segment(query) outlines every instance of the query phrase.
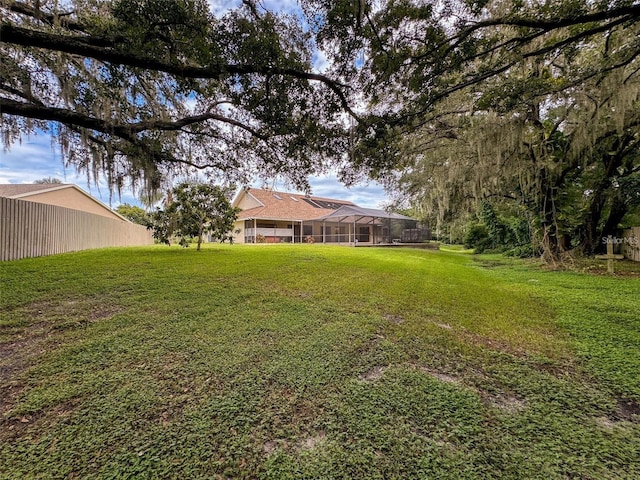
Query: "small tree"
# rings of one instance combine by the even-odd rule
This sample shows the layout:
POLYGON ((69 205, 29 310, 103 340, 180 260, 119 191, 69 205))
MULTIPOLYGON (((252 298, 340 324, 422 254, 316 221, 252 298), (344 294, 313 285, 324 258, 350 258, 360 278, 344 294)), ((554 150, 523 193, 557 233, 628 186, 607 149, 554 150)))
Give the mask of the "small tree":
POLYGON ((142 208, 125 203, 118 206, 115 210, 116 212, 134 223, 145 226, 149 225, 150 219, 149 214, 142 208))
POLYGON ((188 246, 188 238, 193 237, 197 239, 197 250, 200 250, 204 234, 209 233, 213 239, 222 242, 228 240, 232 243, 232 235, 233 225, 236 220, 239 209, 232 207, 230 199, 232 193, 231 189, 209 184, 181 183, 171 191, 172 202, 167 205, 164 210, 157 209, 152 216, 152 222, 149 228, 153 229, 155 238, 162 243, 170 244, 170 237, 174 235, 179 237, 181 245, 188 246))

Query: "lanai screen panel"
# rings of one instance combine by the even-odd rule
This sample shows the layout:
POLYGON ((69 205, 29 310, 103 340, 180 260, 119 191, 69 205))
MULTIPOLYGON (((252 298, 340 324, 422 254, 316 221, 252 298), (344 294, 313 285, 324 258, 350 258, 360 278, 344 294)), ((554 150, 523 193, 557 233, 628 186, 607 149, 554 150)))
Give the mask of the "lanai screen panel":
POLYGON ((407 216, 395 213, 390 213, 383 210, 360 207, 357 206, 345 205, 335 211, 320 218, 317 221, 348 224, 363 225, 367 225, 371 226, 371 237, 366 242, 381 243, 390 243, 401 242, 406 243, 415 242, 419 242, 430 239, 429 230, 420 228, 417 224, 417 221, 407 216))

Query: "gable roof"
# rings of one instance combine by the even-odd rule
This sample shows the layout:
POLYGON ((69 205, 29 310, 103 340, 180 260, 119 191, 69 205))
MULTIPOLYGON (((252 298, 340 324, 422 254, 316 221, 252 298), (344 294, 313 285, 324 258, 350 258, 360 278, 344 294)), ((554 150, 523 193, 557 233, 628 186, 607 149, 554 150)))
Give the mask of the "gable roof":
MULTIPOLYGON (((105 204, 82 189, 74 184, 0 184, 0 197, 4 197, 12 199, 16 199, 29 200, 29 197, 53 192, 66 189, 72 189, 93 202, 106 211, 109 215, 131 224, 129 220, 110 208, 105 204)), ((66 208, 74 208, 68 206, 62 205, 66 208)))
POLYGON ((245 195, 249 195, 259 206, 241 211, 238 216, 240 220, 250 219, 291 220, 298 221, 315 219, 327 215, 344 206, 357 206, 350 201, 282 192, 252 188, 241 190, 234 202, 234 206, 238 206, 245 195))

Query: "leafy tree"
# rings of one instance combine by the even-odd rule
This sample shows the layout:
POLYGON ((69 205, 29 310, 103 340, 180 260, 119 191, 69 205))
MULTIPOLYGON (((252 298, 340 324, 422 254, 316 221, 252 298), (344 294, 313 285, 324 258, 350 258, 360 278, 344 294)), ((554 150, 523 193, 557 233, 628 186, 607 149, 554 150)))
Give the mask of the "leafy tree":
POLYGON ((183 182, 172 190, 171 201, 164 210, 157 209, 152 216, 152 222, 149 228, 153 229, 155 238, 162 243, 170 244, 170 238, 175 235, 179 237, 181 245, 188 246, 188 237, 197 238, 197 250, 200 250, 204 234, 209 233, 213 239, 221 242, 232 241, 231 233, 238 214, 238 209, 232 207, 230 199, 233 190, 215 185, 200 183, 195 184, 183 182))
POLYGON ((142 208, 125 203, 120 205, 116 208, 116 212, 124 217, 137 224, 146 226, 150 223, 150 218, 146 211, 142 208))
MULTIPOLYGON (((421 116, 421 125, 397 144, 403 155, 403 171, 390 182, 392 188, 407 192, 413 203, 421 204, 441 223, 449 223, 472 214, 487 200, 512 210, 531 226, 533 252, 542 247, 546 260, 555 261, 566 251, 576 247, 589 254, 599 247, 598 238, 614 232, 627 213, 633 212, 633 187, 626 181, 640 172, 639 149, 640 82, 637 56, 626 58, 610 68, 599 70, 599 62, 609 62, 638 41, 633 26, 620 26, 610 30, 606 36, 586 36, 579 50, 570 48, 554 49, 551 55, 531 58, 510 69, 452 93, 427 115, 421 116)), ((506 42, 510 37, 510 30, 503 27, 493 33, 506 42)))
MULTIPOLYGON (((519 69, 528 62, 571 53, 592 40, 620 30, 637 31, 639 6, 629 2, 594 2, 562 0, 541 3, 510 0, 454 2, 339 0, 299 0, 304 16, 272 13, 250 0, 220 17, 213 17, 205 0, 25 0, 0 3, 0 32, 2 139, 6 146, 27 134, 46 130, 57 138, 66 161, 90 173, 102 172, 116 189, 131 180, 150 190, 157 189, 168 172, 194 168, 243 182, 257 174, 267 177, 286 175, 298 186, 307 187, 306 177, 332 165, 341 167, 345 182, 364 174, 383 177, 402 160, 396 143, 428 122, 435 106, 452 95, 519 69), (311 60, 319 48, 332 65, 325 76, 314 71, 311 60), (351 117, 352 128, 345 127, 344 113, 351 117), (362 115, 354 113, 354 105, 362 106, 362 115)), ((563 79, 555 88, 565 90, 603 71, 612 71, 632 63, 638 55, 638 35, 563 79)), ((526 86, 534 93, 547 85, 531 81, 526 86)), ((505 86, 500 93, 524 86, 505 86)))
POLYGON ((41 179, 36 180, 32 183, 37 184, 60 184, 64 183, 59 179, 54 177, 49 176, 41 179))
POLYGON ((74 0, 63 3, 51 0, 27 0, 0 2, 0 103, 2 140, 6 146, 28 134, 45 131, 57 138, 65 161, 91 174, 102 172, 110 184, 117 189, 131 181, 149 191, 157 189, 168 172, 184 173, 197 169, 230 180, 246 182, 257 174, 267 177, 286 175, 298 186, 308 187, 306 176, 325 169, 329 158, 339 159, 346 148, 347 134, 341 114, 349 109, 347 86, 312 70, 313 43, 296 17, 261 11, 248 1, 219 18, 211 14, 206 0, 74 0))
POLYGON ((533 226, 534 240, 551 260, 575 245, 590 253, 599 234, 609 232, 635 207, 623 190, 624 179, 637 174, 638 82, 640 47, 640 5, 634 2, 484 0, 429 2, 418 0, 299 0, 303 15, 276 14, 249 0, 219 18, 212 15, 205 0, 25 0, 0 3, 0 103, 2 140, 6 147, 26 134, 46 130, 58 138, 65 161, 93 174, 102 172, 115 189, 130 181, 153 193, 169 174, 200 168, 227 180, 244 182, 258 173, 264 177, 288 176, 297 187, 308 187, 307 176, 337 166, 345 183, 366 175, 389 182, 389 186, 410 185, 409 196, 440 223, 438 230, 459 231, 483 200, 501 198, 511 209, 523 209, 533 226), (312 59, 318 48, 328 58, 330 66, 323 75, 313 71, 312 59))

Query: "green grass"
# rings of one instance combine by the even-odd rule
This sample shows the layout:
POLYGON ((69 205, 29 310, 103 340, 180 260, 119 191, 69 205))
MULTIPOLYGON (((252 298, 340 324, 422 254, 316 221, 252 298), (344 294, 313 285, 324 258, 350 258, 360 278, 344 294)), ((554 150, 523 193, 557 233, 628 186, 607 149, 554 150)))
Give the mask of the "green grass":
POLYGON ((420 250, 266 245, 262 246, 210 246, 202 251, 163 247, 102 250, 0 263, 0 478, 322 478, 581 479, 640 478, 640 279, 545 271, 530 263, 500 257, 420 250))

